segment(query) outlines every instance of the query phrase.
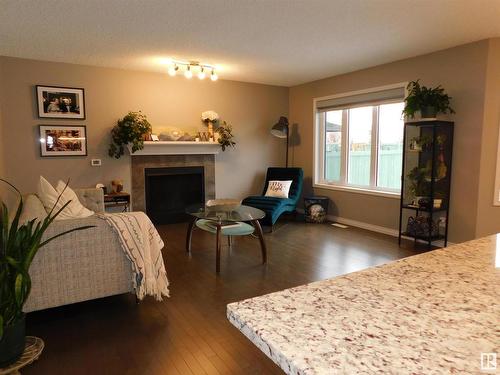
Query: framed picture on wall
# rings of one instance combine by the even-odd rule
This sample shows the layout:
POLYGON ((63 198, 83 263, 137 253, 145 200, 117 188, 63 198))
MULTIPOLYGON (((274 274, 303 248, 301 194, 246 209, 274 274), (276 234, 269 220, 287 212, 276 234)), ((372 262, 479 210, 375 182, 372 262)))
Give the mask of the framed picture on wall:
POLYGON ((72 88, 49 86, 45 86, 37 85, 36 87, 38 114, 39 118, 46 118, 79 119, 85 119, 84 88, 72 88))
POLYGON ((87 143, 86 126, 82 125, 72 126, 42 125, 39 125, 40 136, 39 140, 41 153, 39 154, 43 157, 74 156, 87 156, 87 143))

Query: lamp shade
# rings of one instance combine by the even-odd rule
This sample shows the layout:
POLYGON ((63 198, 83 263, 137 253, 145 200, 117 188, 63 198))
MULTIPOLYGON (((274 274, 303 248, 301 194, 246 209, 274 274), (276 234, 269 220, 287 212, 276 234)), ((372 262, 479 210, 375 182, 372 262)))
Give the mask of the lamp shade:
POLYGON ((288 134, 288 127, 289 123, 287 118, 282 116, 277 123, 273 126, 271 130, 271 134, 279 138, 287 138, 288 134))

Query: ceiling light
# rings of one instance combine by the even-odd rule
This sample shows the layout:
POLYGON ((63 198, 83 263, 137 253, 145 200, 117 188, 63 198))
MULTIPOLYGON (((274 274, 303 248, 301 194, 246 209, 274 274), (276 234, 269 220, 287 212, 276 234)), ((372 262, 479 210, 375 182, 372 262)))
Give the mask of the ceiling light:
POLYGON ((193 76, 193 68, 196 73, 197 77, 201 80, 205 79, 209 71, 211 70, 210 77, 211 80, 214 81, 218 80, 218 76, 215 71, 215 66, 210 64, 201 63, 197 61, 191 61, 171 60, 171 64, 168 69, 168 74, 171 76, 175 76, 178 72, 182 72, 187 79, 191 79, 193 76))
POLYGON ((206 76, 205 72, 204 71, 204 67, 202 66, 201 65, 200 70, 198 74, 198 78, 201 80, 203 80, 206 76))
POLYGON ((191 70, 191 65, 187 65, 187 68, 184 74, 186 78, 191 79, 193 75, 193 74, 191 70))
POLYGON ((177 64, 173 65, 168 69, 168 74, 171 76, 175 76, 178 69, 179 69, 177 65, 177 64))
POLYGON ((215 73, 215 69, 212 69, 212 72, 210 77, 212 81, 216 81, 218 78, 217 74, 215 73))

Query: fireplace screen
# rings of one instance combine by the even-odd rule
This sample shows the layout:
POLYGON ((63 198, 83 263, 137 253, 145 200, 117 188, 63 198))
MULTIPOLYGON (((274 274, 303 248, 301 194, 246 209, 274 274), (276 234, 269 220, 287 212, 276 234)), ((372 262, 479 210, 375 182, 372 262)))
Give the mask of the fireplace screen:
POLYGON ((185 213, 185 208, 191 205, 205 202, 204 181, 204 167, 165 167, 163 168, 145 168, 145 185, 146 211, 148 215, 155 224, 162 224, 182 222, 186 221, 190 218, 185 213))

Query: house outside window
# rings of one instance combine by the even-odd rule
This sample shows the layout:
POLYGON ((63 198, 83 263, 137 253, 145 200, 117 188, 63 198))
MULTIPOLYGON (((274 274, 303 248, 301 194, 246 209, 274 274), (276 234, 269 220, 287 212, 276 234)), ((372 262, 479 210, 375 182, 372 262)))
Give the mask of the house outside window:
POLYGON ((348 190, 392 197, 399 197, 401 186, 401 180, 404 122, 402 118, 402 111, 404 106, 405 84, 400 84, 358 92, 315 99, 314 104, 315 115, 314 158, 314 186, 342 190, 348 190))

